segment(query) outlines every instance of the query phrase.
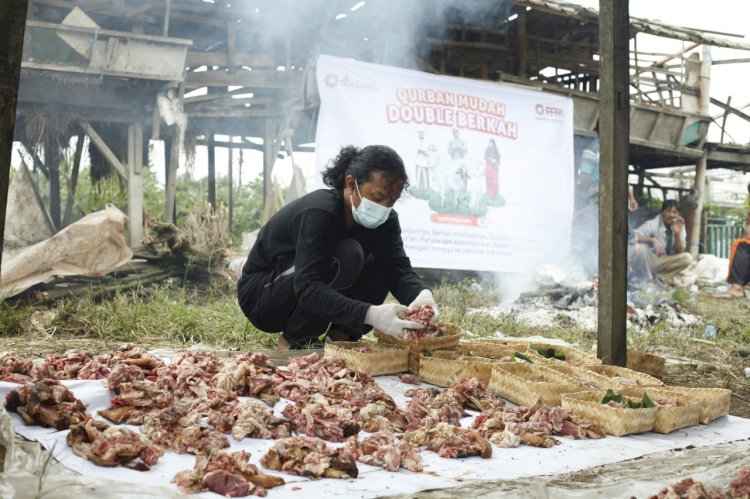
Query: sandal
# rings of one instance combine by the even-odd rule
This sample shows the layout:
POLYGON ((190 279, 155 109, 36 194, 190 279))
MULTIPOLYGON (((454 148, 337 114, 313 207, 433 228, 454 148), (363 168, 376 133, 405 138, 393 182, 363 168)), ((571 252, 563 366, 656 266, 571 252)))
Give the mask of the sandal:
POLYGON ((324 345, 322 341, 318 337, 302 339, 290 342, 281 336, 279 340, 279 349, 284 350, 294 350, 317 349, 322 349, 324 345), (288 348, 284 348, 287 346, 284 343, 289 344, 288 348), (281 340, 284 342, 283 344, 281 340))

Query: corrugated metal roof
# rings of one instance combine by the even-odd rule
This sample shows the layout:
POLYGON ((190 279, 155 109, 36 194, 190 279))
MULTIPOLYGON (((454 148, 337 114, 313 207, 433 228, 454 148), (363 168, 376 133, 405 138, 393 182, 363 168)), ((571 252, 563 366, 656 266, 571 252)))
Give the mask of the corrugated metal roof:
MULTIPOLYGON (((640 32, 662 37, 704 44, 719 47, 746 50, 750 50, 750 43, 718 36, 696 29, 677 26, 664 23, 660 21, 630 16, 631 31, 640 32)), ((517 0, 517 6, 526 7, 557 15, 576 18, 598 23, 598 10, 568 2, 557 0, 517 0)))

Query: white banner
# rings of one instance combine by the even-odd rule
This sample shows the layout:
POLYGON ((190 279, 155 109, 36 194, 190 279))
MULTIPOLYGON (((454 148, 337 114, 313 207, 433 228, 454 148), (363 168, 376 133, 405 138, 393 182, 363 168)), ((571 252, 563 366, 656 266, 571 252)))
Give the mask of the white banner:
MULTIPOLYGON (((526 272, 543 263, 555 263, 568 255, 574 190, 573 146, 573 103, 569 98, 504 84, 444 76, 326 56, 318 58, 317 79, 321 102, 316 141, 316 164, 320 172, 343 145, 387 144, 403 157, 411 185, 395 205, 400 218, 406 250, 415 267, 514 272, 526 272)), ((318 175, 318 187, 324 187, 318 175)))

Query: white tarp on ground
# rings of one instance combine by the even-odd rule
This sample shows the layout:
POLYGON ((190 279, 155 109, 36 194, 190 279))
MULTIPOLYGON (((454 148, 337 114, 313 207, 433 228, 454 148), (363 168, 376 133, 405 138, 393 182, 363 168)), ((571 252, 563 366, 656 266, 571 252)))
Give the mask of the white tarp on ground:
MULTIPOLYGON (((360 478, 346 480, 324 479, 315 481, 271 471, 285 479, 287 484, 269 491, 269 497, 297 499, 301 497, 357 497, 368 498, 399 493, 413 493, 421 490, 447 488, 484 480, 510 479, 544 475, 556 475, 622 461, 666 450, 684 448, 688 446, 703 447, 744 439, 750 435, 750 420, 729 416, 718 420, 707 426, 696 426, 665 435, 650 433, 619 438, 611 436, 601 440, 583 440, 577 441, 561 438, 561 445, 548 449, 542 449, 524 446, 512 449, 493 448, 493 458, 443 459, 428 451, 421 451, 425 471, 419 475, 404 470, 394 473, 359 463, 360 478)), ((193 467, 195 457, 167 452, 149 472, 139 472, 122 468, 109 468, 99 467, 72 454, 65 441, 66 431, 25 426, 16 413, 11 415, 16 432, 27 438, 36 440, 52 452, 63 465, 87 477, 122 481, 132 484, 134 498, 143 496, 136 487, 165 486, 177 491, 169 482, 176 472, 193 467)), ((110 395, 102 381, 64 381, 66 385, 81 399, 91 413, 109 406, 110 395)), ((251 463, 259 464, 260 457, 273 445, 271 440, 245 439, 239 443, 230 436, 231 450, 243 449, 252 453, 251 463)), ((377 377, 378 382, 402 407, 408 401, 402 394, 412 386, 401 383, 396 376, 377 377)), ((0 382, 0 398, 4 399, 7 392, 19 386, 10 383, 0 382)), ((277 416, 285 405, 283 400, 274 407, 277 416)), ((197 497, 218 498, 217 494, 205 493, 197 497)), ((471 424, 472 416, 461 421, 464 426, 471 424)), ((117 497, 129 497, 123 493, 117 497)))
POLYGON ((317 67, 317 84, 321 100, 316 139, 316 164, 319 171, 348 143, 360 147, 382 143, 395 149, 404 160, 410 182, 409 190, 395 206, 400 218, 405 249, 416 267, 517 272, 530 271, 540 264, 558 261, 568 254, 573 206, 573 103, 566 97, 506 84, 438 75, 321 55, 317 67))
POLYGON ((17 294, 38 283, 43 282, 54 276, 69 276, 73 275, 100 276, 108 273, 132 258, 132 251, 125 241, 124 224, 127 219, 126 215, 114 206, 109 206, 104 209, 85 216, 48 239, 14 253, 8 258, 3 258, 0 280, 0 299, 17 294))

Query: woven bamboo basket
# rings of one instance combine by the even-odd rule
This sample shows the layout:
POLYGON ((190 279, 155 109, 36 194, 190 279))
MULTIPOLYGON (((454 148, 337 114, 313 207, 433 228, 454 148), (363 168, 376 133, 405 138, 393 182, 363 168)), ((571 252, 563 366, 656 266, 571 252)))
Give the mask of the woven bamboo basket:
POLYGON ((546 365, 545 367, 555 370, 574 379, 582 386, 582 390, 599 390, 611 388, 614 389, 622 389, 618 383, 613 383, 611 379, 607 377, 585 368, 559 363, 546 365), (586 382, 593 383, 595 386, 585 384, 586 382))
POLYGON ((600 426, 608 435, 619 436, 650 431, 654 426, 656 418, 657 408, 646 408, 636 409, 611 407, 601 402, 607 392, 598 390, 564 394, 562 398, 562 408, 567 410, 600 426))
POLYGON ((470 341, 471 342, 463 342, 458 345, 459 350, 470 355, 475 356, 499 360, 511 357, 517 352, 529 358, 534 364, 545 363, 545 358, 535 352, 528 349, 525 343, 524 344, 506 345, 490 343, 470 341))
POLYGON ((637 388, 626 388, 621 391, 624 395, 638 398, 642 398, 644 393, 647 393, 649 397, 654 403, 661 398, 677 398, 678 407, 661 406, 657 404, 657 411, 653 430, 659 433, 670 433, 675 430, 699 424, 700 406, 700 402, 697 398, 659 388, 635 387, 637 388))
POLYGON ((663 382, 647 374, 623 367, 607 365, 590 365, 584 367, 597 373, 612 378, 623 378, 623 380, 611 380, 615 383, 619 383, 623 387, 654 386, 663 386, 663 382), (628 379, 634 382, 632 384, 627 382, 628 379))
POLYGON ((535 346, 543 348, 553 348, 555 351, 564 353, 566 358, 563 360, 552 358, 546 358, 540 354, 539 354, 545 361, 545 363, 554 364, 563 364, 579 366, 596 365, 602 364, 600 360, 596 357, 569 346, 545 343, 529 342, 529 345, 533 344, 535 346))
POLYGON ((516 338, 511 337, 507 338, 476 338, 472 340, 472 343, 479 343, 502 346, 508 346, 527 345, 529 342, 529 340, 525 338, 516 338))
POLYGON ((524 363, 503 363, 494 365, 488 388, 497 392, 504 398, 520 405, 532 406, 541 396, 548 405, 560 406, 562 394, 581 390, 580 385, 573 379, 561 373, 540 365, 524 363))
POLYGON ((401 347, 365 342, 334 342, 324 344, 324 356, 343 360, 347 366, 373 376, 402 373, 408 371, 408 349, 401 347), (357 350, 365 347, 370 351, 365 352, 357 350))
POLYGON ((665 359, 662 357, 634 350, 627 350, 627 367, 631 369, 645 373, 658 378, 663 376, 665 364, 665 359))
POLYGON ((700 405, 700 410, 699 419, 701 424, 707 424, 716 419, 729 414, 731 407, 731 390, 720 388, 702 388, 684 387, 668 386, 664 388, 670 391, 698 398, 700 405))
POLYGON ((425 382, 445 387, 450 386, 464 378, 477 378, 484 383, 488 383, 492 372, 493 360, 479 357, 465 356, 453 351, 439 350, 427 355, 421 354, 419 369, 419 378, 425 382))
POLYGON ((419 368, 420 353, 424 351, 449 350, 455 350, 463 334, 463 330, 458 326, 451 324, 446 324, 446 329, 445 334, 432 338, 425 338, 418 341, 411 341, 399 340, 374 328, 374 334, 380 343, 407 348, 409 352, 408 357, 408 366, 410 371, 418 374, 419 368))

